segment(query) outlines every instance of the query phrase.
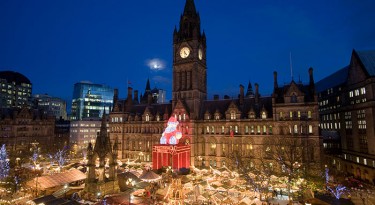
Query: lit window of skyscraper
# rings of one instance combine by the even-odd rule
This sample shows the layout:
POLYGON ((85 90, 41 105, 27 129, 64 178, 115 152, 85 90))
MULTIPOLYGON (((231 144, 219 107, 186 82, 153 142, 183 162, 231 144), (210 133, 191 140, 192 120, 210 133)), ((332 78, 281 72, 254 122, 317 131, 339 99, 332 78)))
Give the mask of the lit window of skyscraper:
POLYGON ((81 120, 84 118, 89 118, 102 117, 104 108, 105 106, 105 111, 108 115, 110 108, 113 104, 114 89, 108 86, 99 84, 95 84, 90 82, 79 82, 74 85, 71 113, 71 120, 81 120))

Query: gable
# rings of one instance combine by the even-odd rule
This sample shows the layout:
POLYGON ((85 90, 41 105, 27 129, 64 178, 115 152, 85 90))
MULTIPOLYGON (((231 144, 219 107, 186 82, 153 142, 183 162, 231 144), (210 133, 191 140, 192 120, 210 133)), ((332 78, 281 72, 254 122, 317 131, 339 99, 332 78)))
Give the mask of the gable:
POLYGON ((350 64, 349 66, 348 77, 348 85, 355 84, 359 82, 364 81, 367 77, 369 75, 365 68, 361 62, 360 58, 358 56, 355 51, 353 51, 350 64))

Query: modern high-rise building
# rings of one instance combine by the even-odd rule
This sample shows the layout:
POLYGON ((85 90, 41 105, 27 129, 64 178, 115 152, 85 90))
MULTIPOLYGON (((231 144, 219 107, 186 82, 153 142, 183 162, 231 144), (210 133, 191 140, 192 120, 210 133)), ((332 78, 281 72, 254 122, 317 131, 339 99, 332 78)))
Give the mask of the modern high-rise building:
POLYGON ((24 106, 30 107, 29 103, 32 91, 32 84, 29 79, 22 74, 17 72, 11 71, 0 71, 0 108, 16 108, 16 107, 20 108, 24 106))
POLYGON ((317 83, 317 88, 319 99, 319 104, 320 126, 324 140, 324 149, 327 157, 326 162, 328 166, 343 172, 353 175, 357 178, 375 183, 375 118, 374 120, 375 112, 375 51, 361 51, 353 50, 349 65, 328 76, 317 83))
POLYGON ((197 11, 193 0, 186 0, 185 7, 180 19, 180 26, 174 30, 173 39, 173 70, 172 101, 167 103, 160 103, 153 101, 151 93, 139 103, 137 101, 137 92, 134 91, 134 99, 132 88, 128 88, 127 100, 120 100, 115 91, 113 111, 110 113, 109 132, 112 144, 119 141, 119 159, 139 159, 145 161, 152 161, 152 152, 153 146, 159 144, 168 119, 173 115, 179 122, 178 128, 184 137, 178 142, 191 146, 191 155, 188 159, 191 166, 205 166, 220 167, 233 165, 233 153, 240 153, 244 158, 259 157, 255 152, 261 150, 270 166, 281 172, 285 168, 270 157, 271 155, 288 150, 295 149, 287 153, 292 157, 287 161, 295 167, 302 163, 305 171, 319 173, 320 165, 322 140, 319 130, 319 121, 318 104, 312 68, 308 69, 309 81, 305 84, 293 80, 288 84, 279 87, 277 80, 277 72, 274 73, 274 93, 270 96, 261 96, 259 89, 259 84, 255 84, 255 92, 250 84, 246 95, 242 84, 239 89, 239 97, 235 99, 214 97, 214 100, 207 100, 206 34, 200 28, 200 17, 197 11))
POLYGON ((113 104, 114 89, 108 86, 100 84, 96 84, 89 82, 79 82, 74 85, 74 89, 72 102, 71 113, 71 120, 81 120, 84 118, 101 118, 103 114, 105 107, 105 113, 109 114, 109 111, 113 104))
POLYGON ((50 115, 55 116, 56 120, 61 118, 65 120, 67 120, 66 101, 60 98, 50 96, 46 94, 35 94, 37 95, 33 95, 33 101, 35 108, 37 108, 43 111, 46 115, 50 115))

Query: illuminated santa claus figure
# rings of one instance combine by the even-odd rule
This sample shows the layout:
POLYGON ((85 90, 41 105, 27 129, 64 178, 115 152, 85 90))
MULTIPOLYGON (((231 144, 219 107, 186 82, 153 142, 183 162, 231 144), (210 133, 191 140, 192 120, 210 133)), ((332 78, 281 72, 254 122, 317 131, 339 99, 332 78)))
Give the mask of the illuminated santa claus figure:
POLYGON ((174 145, 178 144, 179 140, 182 136, 182 133, 179 131, 178 126, 179 122, 177 121, 175 117, 171 116, 168 121, 167 126, 160 139, 160 144, 167 144, 174 145))

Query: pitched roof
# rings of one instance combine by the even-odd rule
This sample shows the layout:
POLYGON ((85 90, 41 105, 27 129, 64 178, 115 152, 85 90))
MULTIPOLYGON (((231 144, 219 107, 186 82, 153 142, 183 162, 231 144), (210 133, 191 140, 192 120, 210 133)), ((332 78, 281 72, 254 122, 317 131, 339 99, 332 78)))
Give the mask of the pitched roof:
POLYGON ((369 74, 371 75, 369 76, 375 76, 375 50, 369 50, 365 51, 353 51, 356 52, 360 60, 369 74))
POLYGON ((334 73, 324 78, 315 84, 317 85, 315 86, 318 93, 323 91, 329 88, 332 88, 337 86, 346 82, 348 75, 349 70, 349 66, 345 66, 347 67, 342 68, 334 73))
POLYGON ((53 175, 50 175, 38 177, 26 183, 30 186, 33 187, 38 186, 38 189, 44 190, 45 189, 60 186, 74 182, 86 179, 86 174, 76 169, 75 169, 65 172, 53 175))

